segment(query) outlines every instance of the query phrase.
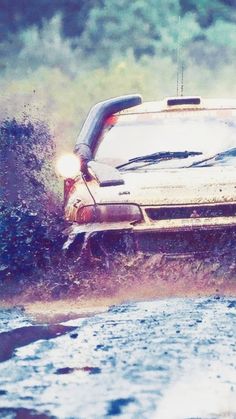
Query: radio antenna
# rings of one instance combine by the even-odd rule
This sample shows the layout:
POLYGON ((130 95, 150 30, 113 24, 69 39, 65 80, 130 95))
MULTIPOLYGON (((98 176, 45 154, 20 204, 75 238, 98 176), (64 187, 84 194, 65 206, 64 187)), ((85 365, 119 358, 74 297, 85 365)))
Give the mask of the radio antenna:
POLYGON ((178 28, 177 47, 177 75, 176 73, 177 79, 177 96, 183 96, 184 88, 184 66, 182 54, 182 31, 181 18, 179 15, 178 24, 178 28), (180 80, 180 76, 181 78, 181 86, 179 89, 180 80), (181 77, 180 75, 181 73, 181 77))
POLYGON ((181 73, 181 96, 183 96, 184 90, 184 64, 182 60, 181 73))

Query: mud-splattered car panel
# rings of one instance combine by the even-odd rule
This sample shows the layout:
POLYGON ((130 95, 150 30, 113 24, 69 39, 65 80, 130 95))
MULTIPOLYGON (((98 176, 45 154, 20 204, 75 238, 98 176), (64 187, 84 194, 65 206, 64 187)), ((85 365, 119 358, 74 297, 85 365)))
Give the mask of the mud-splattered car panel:
MULTIPOLYGON (((65 217, 71 225, 65 248, 68 248, 77 236, 85 233, 88 241, 98 233, 98 241, 102 242, 116 232, 124 232, 125 242, 128 233, 142 241, 156 242, 161 238, 167 243, 167 247, 161 246, 159 250, 168 254, 168 240, 174 241, 175 234, 184 241, 186 231, 189 243, 196 240, 196 235, 188 232, 199 233, 204 232, 203 238, 211 243, 218 237, 227 234, 234 242, 236 226, 236 176, 235 165, 236 148, 235 131, 236 101, 216 100, 203 100, 199 98, 174 98, 166 101, 137 104, 115 114, 107 112, 105 118, 100 120, 99 135, 97 131, 89 144, 77 142, 76 151, 81 159, 80 146, 89 148, 90 157, 86 161, 86 173, 82 167, 82 175, 74 179, 66 195, 65 210, 65 217), (218 229, 219 235, 214 234, 218 229)), ((129 246, 138 247, 129 239, 129 246)), ((158 246, 153 246, 153 252, 158 251, 158 246)), ((127 245, 121 245, 122 249, 126 249, 127 245)), ((150 244, 147 249, 152 250, 150 244)))

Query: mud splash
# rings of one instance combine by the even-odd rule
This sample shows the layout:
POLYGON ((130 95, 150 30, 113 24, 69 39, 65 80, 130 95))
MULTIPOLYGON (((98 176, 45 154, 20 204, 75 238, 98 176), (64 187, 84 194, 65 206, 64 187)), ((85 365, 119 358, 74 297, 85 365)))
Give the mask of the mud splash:
POLYGON ((25 305, 30 310, 43 313, 45 317, 66 315, 70 318, 99 310, 112 304, 116 304, 129 300, 143 300, 175 296, 236 295, 236 266, 234 254, 220 255, 198 259, 194 258, 170 260, 160 255, 137 254, 129 257, 119 255, 113 256, 108 268, 102 261, 83 261, 76 255, 71 256, 61 250, 65 238, 62 233, 65 226, 62 216, 62 203, 54 191, 55 182, 58 182, 52 169, 55 156, 54 140, 47 125, 39 121, 31 121, 25 116, 21 121, 5 120, 0 125, 1 174, 0 179, 2 188, 0 221, 1 247, 0 256, 0 290, 2 305, 25 305))
POLYGON ((127 302, 179 297, 200 297, 213 296, 217 298, 224 296, 236 297, 236 286, 235 263, 228 259, 214 260, 179 260, 175 261, 161 260, 158 255, 146 257, 139 255, 132 260, 121 256, 113 259, 113 264, 108 271, 94 266, 83 270, 78 264, 65 261, 64 269, 59 269, 57 264, 54 271, 52 267, 43 273, 42 277, 36 281, 25 279, 21 282, 21 293, 8 296, 4 301, 5 306, 21 305, 31 317, 38 323, 55 323, 92 315, 107 311, 111 305, 116 305, 127 302))
POLYGON ((236 266, 233 255, 225 257, 221 256, 203 259, 189 258, 170 260, 164 256, 137 254, 133 256, 114 255, 110 263, 109 269, 102 267, 95 261, 84 267, 80 260, 70 260, 65 254, 61 262, 61 266, 56 269, 51 268, 41 280, 25 289, 24 301, 32 301, 33 296, 39 299, 54 300, 66 299, 73 300, 107 300, 120 302, 132 299, 140 300, 146 299, 181 296, 226 295, 236 295, 236 266))
POLYGON ((41 267, 45 267, 50 257, 56 250, 54 240, 57 232, 55 220, 60 218, 58 200, 53 189, 55 178, 52 168, 52 164, 54 153, 53 139, 46 124, 39 121, 31 121, 25 116, 21 121, 11 120, 5 120, 0 123, 0 164, 1 168, 0 181, 1 188, 0 203, 0 231, 1 239, 0 262, 0 281, 5 282, 7 287, 9 282, 14 281, 19 283, 22 277, 31 275, 41 267))

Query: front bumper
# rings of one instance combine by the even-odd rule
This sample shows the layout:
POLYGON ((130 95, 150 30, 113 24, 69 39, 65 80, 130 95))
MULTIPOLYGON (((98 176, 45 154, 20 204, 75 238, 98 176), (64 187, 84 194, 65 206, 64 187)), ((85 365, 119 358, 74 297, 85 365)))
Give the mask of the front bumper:
POLYGON ((81 226, 74 222, 67 231, 68 239, 64 245, 64 249, 77 246, 76 242, 81 244, 77 249, 89 249, 90 253, 95 256, 99 256, 116 252, 121 252, 127 254, 140 251, 146 253, 177 254, 201 254, 216 253, 220 251, 231 251, 235 248, 236 242, 236 217, 217 217, 213 218, 201 218, 162 220, 155 221, 145 220, 141 223, 134 224, 125 222, 119 223, 94 223, 81 226))

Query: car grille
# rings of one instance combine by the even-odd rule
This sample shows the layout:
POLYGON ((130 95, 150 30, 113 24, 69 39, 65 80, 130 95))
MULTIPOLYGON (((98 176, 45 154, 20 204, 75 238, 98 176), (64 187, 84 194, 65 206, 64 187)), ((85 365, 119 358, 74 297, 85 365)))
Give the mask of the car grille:
POLYGON ((223 229, 219 231, 210 230, 206 231, 182 232, 184 231, 175 232, 142 233, 137 236, 137 247, 139 251, 151 253, 182 254, 210 252, 218 252, 222 250, 231 250, 235 249, 236 239, 236 233, 235 229, 223 229))
POLYGON ((199 218, 222 217, 230 217, 236 215, 236 204, 217 204, 215 205, 206 205, 184 206, 180 206, 158 207, 159 208, 153 207, 145 208, 146 213, 151 220, 159 220, 178 219, 199 218))

